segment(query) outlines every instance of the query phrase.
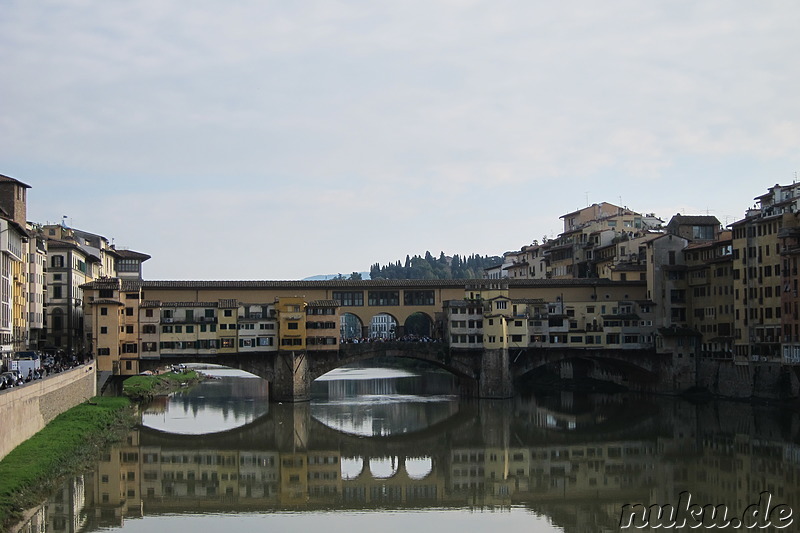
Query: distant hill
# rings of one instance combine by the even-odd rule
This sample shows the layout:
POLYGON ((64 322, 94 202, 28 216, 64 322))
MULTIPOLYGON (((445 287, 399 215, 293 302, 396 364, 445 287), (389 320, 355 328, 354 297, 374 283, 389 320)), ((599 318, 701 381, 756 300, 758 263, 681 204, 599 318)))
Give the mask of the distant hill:
MULTIPOLYGON (((352 274, 343 274, 339 273, 337 274, 317 275, 305 278, 301 281, 331 280, 334 279, 350 279, 352 274)), ((370 279, 370 272, 359 272, 362 278, 362 279, 366 280, 370 279)))
POLYGON ((476 254, 463 257, 457 254, 450 257, 441 252, 438 258, 434 257, 427 250, 424 256, 416 255, 412 257, 407 255, 404 263, 399 261, 385 265, 373 264, 369 273, 369 279, 479 279, 483 277, 483 269, 503 263, 502 257, 496 256, 483 256, 476 254))

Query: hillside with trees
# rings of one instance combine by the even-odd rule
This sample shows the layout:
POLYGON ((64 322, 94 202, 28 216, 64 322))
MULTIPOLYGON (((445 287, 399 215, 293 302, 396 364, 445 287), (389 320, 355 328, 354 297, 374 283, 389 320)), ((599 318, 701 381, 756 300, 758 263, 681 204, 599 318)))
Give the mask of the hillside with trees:
POLYGON ((411 256, 407 255, 404 262, 399 261, 385 265, 376 263, 370 267, 370 279, 469 279, 482 278, 484 269, 501 263, 503 258, 496 256, 483 256, 476 254, 463 257, 457 254, 451 257, 445 256, 442 251, 437 259, 427 251, 424 256, 415 255, 411 256))

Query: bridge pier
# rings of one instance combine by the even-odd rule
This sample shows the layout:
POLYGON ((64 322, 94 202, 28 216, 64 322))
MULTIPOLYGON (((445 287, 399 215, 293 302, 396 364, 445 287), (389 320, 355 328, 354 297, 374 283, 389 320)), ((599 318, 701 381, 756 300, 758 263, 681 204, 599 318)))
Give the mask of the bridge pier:
POLYGON ((485 349, 481 361, 481 367, 478 382, 478 393, 480 398, 497 399, 514 397, 514 389, 509 366, 509 353, 507 348, 500 349, 485 349))
POLYGON ((279 351, 274 362, 274 377, 270 387, 271 400, 286 402, 302 402, 310 400, 310 378, 309 374, 307 353, 294 351, 279 351))

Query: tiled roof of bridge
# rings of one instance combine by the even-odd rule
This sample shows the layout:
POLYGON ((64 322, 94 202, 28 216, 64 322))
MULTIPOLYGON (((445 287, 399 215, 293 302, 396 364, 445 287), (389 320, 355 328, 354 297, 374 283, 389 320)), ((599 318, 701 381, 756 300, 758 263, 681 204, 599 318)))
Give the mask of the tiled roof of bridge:
POLYGON ((340 306, 339 302, 335 300, 315 300, 308 303, 308 307, 336 307, 340 306))
MULTIPOLYGON (((340 288, 344 289, 353 288, 465 288, 468 284, 472 286, 505 283, 514 288, 537 287, 586 286, 643 285, 645 281, 635 281, 617 282, 606 279, 505 279, 499 280, 475 279, 427 280, 404 279, 400 280, 310 280, 306 281, 292 280, 122 280, 122 291, 131 292, 140 289, 200 289, 204 288, 225 289, 257 289, 340 288)), ((94 281, 81 286, 85 289, 106 288, 98 281, 94 281)))
POLYGON ((146 300, 141 303, 140 307, 145 308, 156 308, 163 307, 167 308, 174 307, 201 307, 210 308, 218 306, 218 302, 197 302, 187 301, 165 302, 157 300, 146 300))

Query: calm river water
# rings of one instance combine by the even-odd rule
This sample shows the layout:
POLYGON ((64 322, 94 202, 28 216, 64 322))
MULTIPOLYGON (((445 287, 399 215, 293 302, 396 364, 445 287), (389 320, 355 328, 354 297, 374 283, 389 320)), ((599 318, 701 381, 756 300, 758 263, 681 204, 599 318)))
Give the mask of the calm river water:
MULTIPOLYGON (((342 369, 317 381, 310 404, 268 404, 266 382, 231 370, 214 371, 215 379, 156 401, 143 412, 141 426, 129 434, 126 442, 110 449, 92 471, 67 482, 24 527, 22 531, 225 532, 273 531, 334 533, 360 531, 436 533, 495 532, 618 532, 624 504, 678 504, 684 491, 695 504, 727 505, 728 517, 737 517, 768 490, 772 507, 781 503, 800 513, 800 419, 796 411, 719 401, 697 404, 672 398, 564 393, 499 401, 468 401, 452 395, 452 383, 446 374, 419 375, 394 369, 342 369)), ((800 530, 797 522, 783 531, 800 530)))

